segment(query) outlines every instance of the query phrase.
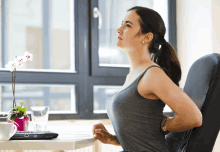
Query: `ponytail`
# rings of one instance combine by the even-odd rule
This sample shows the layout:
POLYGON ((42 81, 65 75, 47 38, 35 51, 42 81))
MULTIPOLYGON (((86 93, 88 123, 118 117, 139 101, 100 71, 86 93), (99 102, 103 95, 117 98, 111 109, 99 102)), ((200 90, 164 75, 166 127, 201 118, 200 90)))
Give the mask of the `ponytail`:
POLYGON ((179 82, 181 78, 181 68, 180 63, 177 56, 176 52, 169 42, 165 42, 153 57, 151 60, 153 61, 163 68, 165 72, 176 85, 179 86, 179 82))

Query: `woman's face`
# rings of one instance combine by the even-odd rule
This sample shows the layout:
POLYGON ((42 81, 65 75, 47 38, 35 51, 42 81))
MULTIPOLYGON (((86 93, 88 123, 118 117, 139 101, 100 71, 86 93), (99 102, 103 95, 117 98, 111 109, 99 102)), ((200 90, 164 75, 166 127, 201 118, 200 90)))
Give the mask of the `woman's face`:
POLYGON ((116 46, 121 49, 125 50, 129 50, 136 49, 144 47, 143 46, 142 42, 144 38, 144 36, 136 36, 140 29, 139 21, 139 17, 133 9, 126 14, 125 18, 122 22, 122 26, 117 29, 118 35, 121 38, 117 38, 117 41, 116 46))

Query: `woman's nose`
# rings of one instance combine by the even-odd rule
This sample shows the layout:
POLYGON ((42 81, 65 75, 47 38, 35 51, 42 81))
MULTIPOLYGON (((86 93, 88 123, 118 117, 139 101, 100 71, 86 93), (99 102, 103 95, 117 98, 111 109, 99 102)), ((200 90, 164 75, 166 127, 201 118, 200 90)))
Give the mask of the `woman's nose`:
POLYGON ((116 30, 118 34, 119 32, 120 34, 119 28, 116 30))
POLYGON ((122 26, 118 28, 117 31, 119 34, 121 32, 121 28, 122 26))
POLYGON ((122 33, 122 32, 117 30, 118 32, 117 31, 119 37, 119 34, 121 37, 122 33))

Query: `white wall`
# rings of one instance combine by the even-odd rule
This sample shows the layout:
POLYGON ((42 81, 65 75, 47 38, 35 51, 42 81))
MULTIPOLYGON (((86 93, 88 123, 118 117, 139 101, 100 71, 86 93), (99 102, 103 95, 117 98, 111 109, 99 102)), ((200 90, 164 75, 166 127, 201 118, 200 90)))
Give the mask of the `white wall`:
POLYGON ((181 1, 183 0, 177 0, 177 43, 178 57, 180 61, 182 70, 182 77, 180 83, 180 87, 183 88, 184 86, 189 69, 194 62, 199 58, 207 54, 216 53, 220 53, 220 23, 219 19, 220 9, 220 0, 187 0, 181 1))
POLYGON ((183 0, 177 0, 177 43, 178 57, 180 61, 182 70, 182 77, 180 83, 180 87, 184 88, 184 86, 189 69, 194 62, 199 58, 207 54, 209 54, 213 52, 212 46, 213 47, 211 39, 212 39, 212 8, 211 1, 209 0, 187 0, 181 1, 183 0))
POLYGON ((220 0, 212 0, 212 26, 213 24, 212 29, 212 37, 213 49, 213 53, 219 53, 220 51, 220 19, 219 21, 220 15, 220 0))

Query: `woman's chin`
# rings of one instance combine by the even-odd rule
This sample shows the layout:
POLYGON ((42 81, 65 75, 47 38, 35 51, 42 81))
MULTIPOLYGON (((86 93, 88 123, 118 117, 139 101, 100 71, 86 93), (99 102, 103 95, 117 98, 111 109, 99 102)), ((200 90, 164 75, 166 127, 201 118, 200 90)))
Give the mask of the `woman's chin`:
POLYGON ((121 46, 116 44, 116 46, 118 49, 122 49, 121 46))
POLYGON ((117 41, 116 46, 121 48, 121 45, 119 41, 118 43, 117 41))

